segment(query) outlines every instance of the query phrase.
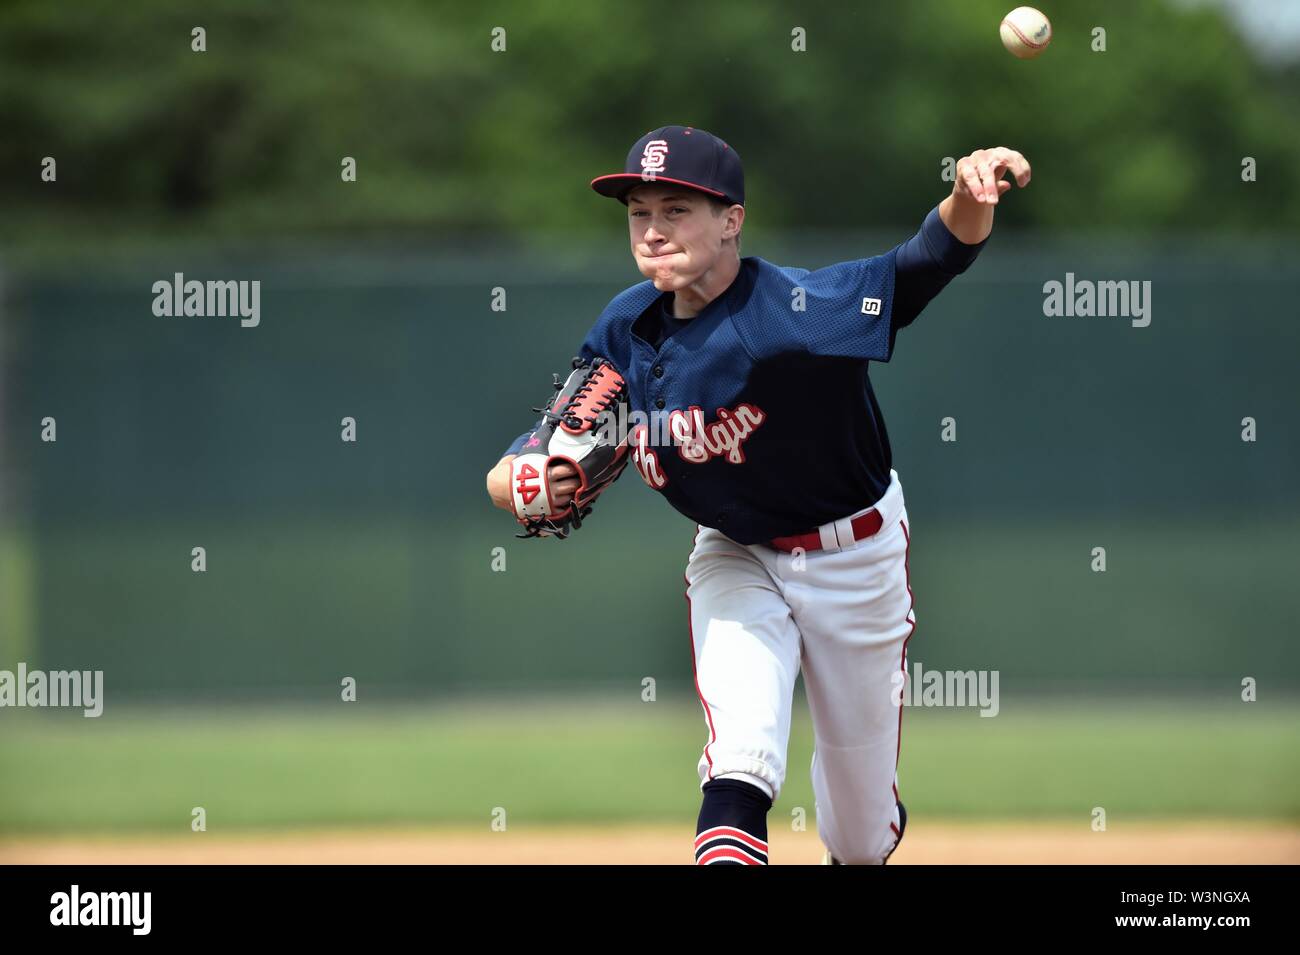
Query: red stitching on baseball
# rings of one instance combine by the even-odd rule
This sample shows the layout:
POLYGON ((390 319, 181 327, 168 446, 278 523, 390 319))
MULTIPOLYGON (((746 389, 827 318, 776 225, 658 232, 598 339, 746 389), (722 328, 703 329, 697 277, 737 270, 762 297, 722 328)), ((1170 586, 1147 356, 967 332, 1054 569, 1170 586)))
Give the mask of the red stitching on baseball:
MULTIPOLYGON (((1041 44, 1035 43, 1023 34, 1016 24, 1008 19, 1004 19, 1003 24, 1011 28, 1013 31, 1022 42, 1033 49, 1042 49, 1047 45, 1047 41, 1041 44)), ((1050 21, 1048 24, 1050 33, 1050 21)))

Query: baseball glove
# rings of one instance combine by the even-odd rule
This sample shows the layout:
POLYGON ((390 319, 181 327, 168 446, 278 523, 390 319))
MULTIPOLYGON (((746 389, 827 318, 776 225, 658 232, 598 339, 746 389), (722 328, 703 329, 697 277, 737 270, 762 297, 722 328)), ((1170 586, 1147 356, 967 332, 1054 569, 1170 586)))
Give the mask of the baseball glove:
POLYGON ((515 536, 522 538, 553 536, 563 539, 590 514, 595 501, 621 474, 629 460, 625 429, 627 418, 627 390, 623 377, 609 361, 598 357, 589 363, 575 356, 568 379, 562 383, 558 374, 552 376, 556 393, 547 408, 532 408, 544 416, 511 465, 512 510, 525 532, 515 536), (571 500, 562 507, 554 505, 549 476, 550 466, 560 460, 573 466, 580 483, 571 500))

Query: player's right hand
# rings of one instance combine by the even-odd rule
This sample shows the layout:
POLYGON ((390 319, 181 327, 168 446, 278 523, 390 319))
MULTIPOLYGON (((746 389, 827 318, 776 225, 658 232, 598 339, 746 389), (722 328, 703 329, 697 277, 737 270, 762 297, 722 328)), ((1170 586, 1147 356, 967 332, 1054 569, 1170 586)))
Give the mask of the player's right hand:
POLYGON ((549 480, 555 507, 562 509, 571 501, 580 484, 577 470, 570 464, 563 462, 554 462, 549 469, 549 480))

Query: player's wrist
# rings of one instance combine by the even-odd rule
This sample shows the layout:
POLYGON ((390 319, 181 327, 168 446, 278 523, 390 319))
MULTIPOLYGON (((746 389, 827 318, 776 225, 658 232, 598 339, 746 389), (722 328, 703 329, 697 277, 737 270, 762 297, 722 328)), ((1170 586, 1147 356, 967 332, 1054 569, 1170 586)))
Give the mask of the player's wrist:
POLYGON ((938 209, 941 222, 954 239, 965 245, 978 245, 984 242, 991 233, 994 210, 994 206, 976 200, 968 194, 955 187, 953 192, 941 202, 938 209))

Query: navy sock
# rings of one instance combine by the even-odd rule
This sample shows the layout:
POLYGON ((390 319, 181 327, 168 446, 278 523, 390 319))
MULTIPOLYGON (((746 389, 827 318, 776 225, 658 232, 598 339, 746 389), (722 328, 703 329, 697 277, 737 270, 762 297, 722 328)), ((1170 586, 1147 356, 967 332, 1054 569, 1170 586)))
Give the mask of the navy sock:
POLYGON ((703 799, 697 825, 695 856, 697 864, 765 865, 768 861, 768 850, 766 817, 772 803, 766 793, 750 783, 736 779, 715 779, 702 786, 703 799))

